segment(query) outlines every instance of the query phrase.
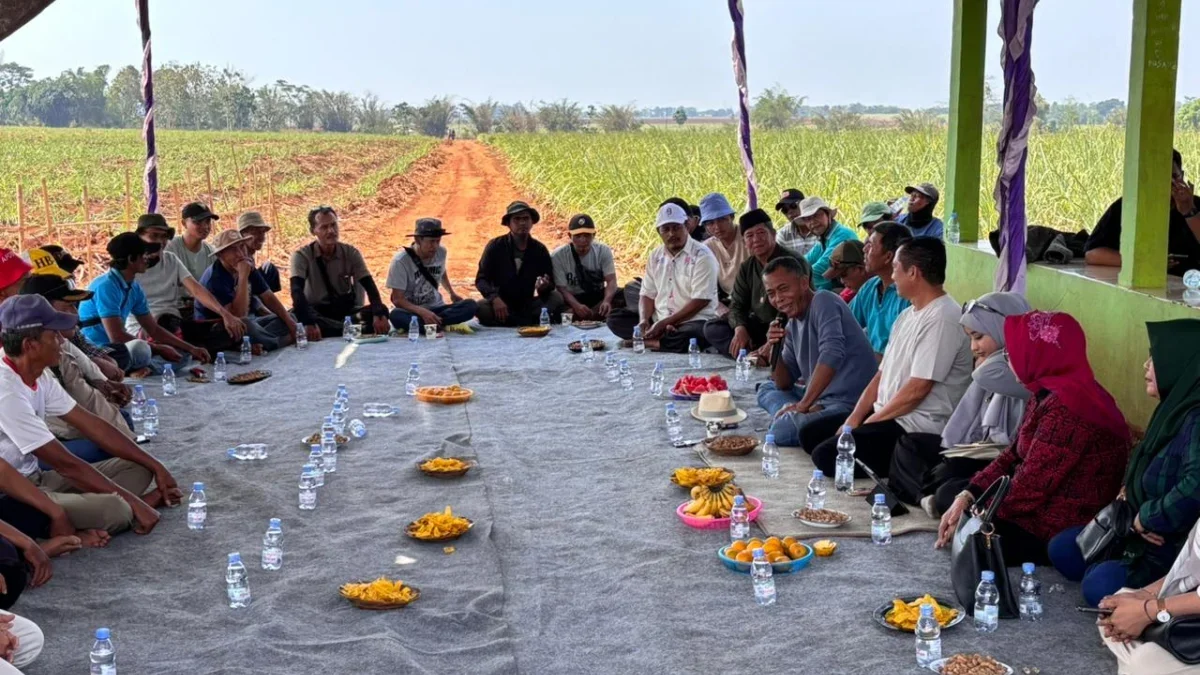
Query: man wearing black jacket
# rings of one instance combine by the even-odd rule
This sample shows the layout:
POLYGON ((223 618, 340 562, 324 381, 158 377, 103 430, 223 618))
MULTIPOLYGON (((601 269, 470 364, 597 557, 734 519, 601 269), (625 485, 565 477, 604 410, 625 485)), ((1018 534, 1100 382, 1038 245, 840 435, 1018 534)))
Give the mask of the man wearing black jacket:
POLYGON ((475 285, 484 298, 478 308, 478 319, 484 326, 524 326, 537 324, 542 308, 548 308, 552 321, 557 321, 564 304, 561 295, 554 290, 552 260, 547 248, 531 236, 532 226, 540 220, 540 214, 525 202, 515 201, 508 206, 501 222, 509 229, 509 233, 493 239, 486 246, 480 261, 475 285))

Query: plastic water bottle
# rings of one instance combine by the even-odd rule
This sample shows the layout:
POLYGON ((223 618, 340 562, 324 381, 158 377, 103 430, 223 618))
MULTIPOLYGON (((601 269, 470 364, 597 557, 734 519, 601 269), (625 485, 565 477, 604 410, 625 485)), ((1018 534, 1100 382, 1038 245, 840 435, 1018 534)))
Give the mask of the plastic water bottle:
POLYGON ((206 507, 207 503, 203 482, 194 482, 193 489, 188 501, 187 522, 188 529, 193 530, 204 530, 207 512, 206 507))
POLYGON ((1041 621, 1043 617, 1043 604, 1041 594, 1041 583, 1034 574, 1035 570, 1035 564, 1027 562, 1022 565, 1022 574, 1019 587, 1019 605, 1020 619, 1030 621, 1041 621))
POLYGON ((736 360, 735 379, 738 382, 749 382, 751 369, 747 349, 740 349, 736 360))
POLYGON ((320 452, 322 459, 322 469, 325 474, 337 473, 337 448, 336 439, 332 436, 327 436, 322 439, 322 444, 312 446, 320 452))
POLYGON ((300 323, 296 323, 296 346, 298 350, 305 350, 308 345, 307 335, 305 331, 305 327, 300 323))
POLYGON ((834 485, 836 491, 845 493, 852 489, 854 479, 856 444, 851 429, 848 425, 843 426, 841 435, 837 442, 837 448, 836 469, 834 485))
POLYGON ((1183 299, 1187 305, 1195 307, 1200 305, 1200 270, 1190 269, 1183 274, 1182 281, 1185 288, 1183 295, 1183 299))
POLYGON ((144 420, 145 408, 147 400, 143 385, 136 384, 132 395, 130 409, 130 415, 135 424, 144 420))
POLYGON ((247 571, 238 552, 229 553, 226 574, 227 592, 230 608, 245 608, 251 601, 251 596, 247 571))
POLYGON ((650 391, 653 396, 657 397, 662 396, 665 382, 665 375, 662 362, 658 360, 655 365, 650 377, 650 391))
POLYGON ((541 310, 539 320, 539 326, 547 329, 550 325, 550 316, 547 308, 543 307, 541 310))
POLYGON ((405 391, 407 396, 415 396, 419 383, 420 378, 419 367, 417 363, 413 362, 410 366, 405 383, 405 391))
POLYGON ((590 339, 585 338, 580 340, 580 351, 586 364, 590 364, 594 362, 594 351, 590 339))
POLYGON ((280 570, 283 562, 282 537, 281 520, 277 518, 271 518, 263 539, 261 566, 263 570, 280 570))
POLYGON ((826 497, 826 486, 823 472, 815 468, 807 488, 807 493, 806 508, 817 510, 824 508, 826 497))
POLYGON ((344 403, 348 403, 349 397, 347 386, 344 384, 338 383, 335 395, 335 403, 339 401, 344 403))
POLYGON ((363 406, 363 416, 369 418, 384 418, 393 416, 399 412, 398 408, 386 403, 365 403, 363 406))
POLYGON ((748 511, 744 496, 739 494, 735 496, 730 515, 730 532, 731 542, 742 541, 748 541, 750 530, 748 516, 748 511))
POLYGON ((145 406, 143 425, 143 434, 147 439, 157 437, 159 422, 159 411, 155 399, 148 399, 145 406))
POLYGON ((640 325, 636 325, 633 329, 632 338, 632 343, 634 354, 643 354, 645 350, 645 343, 642 329, 640 325))
POLYGON ((763 549, 756 547, 753 551, 753 559, 750 572, 752 578, 756 602, 761 606, 769 606, 776 603, 776 590, 773 578, 773 567, 767 558, 763 549))
POLYGON ((942 649, 940 635, 940 625, 934 615, 934 607, 927 603, 921 606, 920 615, 915 628, 916 644, 916 658, 918 666, 922 668, 927 668, 934 662, 942 659, 942 649))
POLYGON ((766 434, 762 450, 762 461, 761 463, 763 475, 769 479, 777 479, 779 476, 779 464, 780 458, 778 448, 775 443, 775 438, 773 434, 766 434))
POLYGON ((251 459, 264 460, 268 458, 268 445, 261 443, 248 444, 248 446, 252 455, 251 459))
POLYGON ((946 224, 945 231, 945 242, 952 244, 959 244, 961 236, 960 225, 956 211, 952 213, 949 220, 946 224))
POLYGON ((335 434, 344 434, 347 415, 347 407, 340 401, 333 406, 330 416, 335 434))
POLYGON ((701 358, 700 349, 696 338, 691 338, 689 343, 688 352, 688 357, 689 367, 692 369, 697 370, 701 368, 701 358))
POLYGON ((682 440, 682 419, 673 402, 668 402, 665 407, 665 413, 666 427, 669 439, 673 442, 682 440))
POLYGON ((218 352, 216 355, 213 368, 213 380, 219 382, 226 381, 227 377, 227 364, 224 352, 218 352))
POLYGON ((893 201, 890 206, 890 209, 894 217, 901 215, 905 210, 909 203, 909 197, 905 195, 893 201))
POLYGON ((975 595, 974 624, 977 631, 987 633, 995 632, 998 627, 999 595, 995 582, 995 573, 989 569, 981 572, 981 581, 977 588, 975 595))
POLYGON ((892 538, 891 511, 886 502, 886 496, 882 494, 875 494, 874 499, 874 504, 871 511, 871 530, 872 542, 878 545, 885 545, 890 544, 892 538))
POLYGON ((175 374, 172 365, 165 364, 161 378, 163 395, 165 397, 174 397, 177 393, 177 388, 175 374))
POLYGON ((366 426, 361 420, 355 419, 350 421, 347 427, 351 437, 357 439, 361 439, 367 437, 368 433, 366 426))
POLYGON ((613 352, 607 352, 604 360, 606 380, 614 383, 619 381, 619 365, 617 361, 617 358, 613 352))
POLYGON ((409 342, 415 342, 419 340, 420 334, 420 322, 416 316, 412 316, 409 323, 408 338, 409 342))
POLYGON ((631 369, 626 358, 621 358, 619 364, 619 379, 622 390, 627 391, 633 391, 633 377, 631 369))
POLYGON ((325 473, 324 459, 320 445, 313 445, 311 449, 308 461, 313 467, 314 486, 318 488, 323 487, 325 483, 325 473))
POLYGON ((352 342, 354 338, 354 331, 352 318, 349 316, 345 316, 343 323, 343 334, 342 339, 347 342, 352 342))
POLYGON ((249 365, 252 360, 252 350, 250 336, 244 336, 242 342, 240 350, 240 356, 239 363, 242 365, 249 365))
POLYGON ((317 496, 317 487, 315 483, 315 468, 310 464, 305 464, 303 468, 299 483, 299 506, 300 510, 313 510, 316 508, 317 496))
POLYGON ((110 628, 98 628, 95 634, 96 639, 89 655, 91 675, 117 675, 115 648, 111 640, 110 628))

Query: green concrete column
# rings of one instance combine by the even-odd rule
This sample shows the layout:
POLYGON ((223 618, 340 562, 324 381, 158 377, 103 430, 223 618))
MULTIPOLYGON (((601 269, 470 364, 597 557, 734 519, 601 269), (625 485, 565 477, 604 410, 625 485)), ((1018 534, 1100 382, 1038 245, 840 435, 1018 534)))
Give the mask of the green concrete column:
POLYGON ((962 243, 976 242, 979 237, 979 201, 981 178, 981 155, 984 96, 984 71, 987 22, 987 2, 982 0, 954 0, 952 51, 948 126, 948 155, 943 216, 947 221, 951 213, 958 212, 962 243))
POLYGON ((1165 287, 1170 199, 1171 165, 1180 23, 1181 0, 1133 0, 1133 23, 1125 154, 1121 248, 1122 260, 1119 282, 1122 286, 1144 288, 1165 287))

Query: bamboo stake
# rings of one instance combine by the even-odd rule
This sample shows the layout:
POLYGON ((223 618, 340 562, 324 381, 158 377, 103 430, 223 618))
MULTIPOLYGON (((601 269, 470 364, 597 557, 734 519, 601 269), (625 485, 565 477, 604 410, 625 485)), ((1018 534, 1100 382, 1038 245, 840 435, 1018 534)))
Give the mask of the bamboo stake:
POLYGON ((237 161, 235 145, 231 142, 230 149, 234 172, 238 188, 238 212, 242 210, 244 203, 244 196, 245 184, 243 175, 237 161))
POLYGON ((41 180, 41 187, 44 215, 47 226, 47 235, 52 243, 55 239, 54 226, 53 224, 46 180, 43 176, 41 180))
POLYGON ((86 255, 84 259, 85 263, 85 273, 93 258, 93 229, 90 217, 89 208, 89 196, 86 184, 82 188, 82 213, 83 219, 86 224, 86 255))
POLYGON ((125 225, 127 230, 132 229, 132 202, 131 179, 131 173, 129 167, 125 168, 125 192, 124 219, 125 225))
POLYGON ((211 211, 213 208, 214 200, 212 182, 211 167, 207 166, 205 168, 205 174, 207 201, 207 206, 211 211))
POLYGON ((17 189, 18 219, 18 253, 23 253, 25 242, 26 210, 23 185, 18 182, 17 189))
POLYGON ((185 166, 185 186, 189 201, 197 196, 192 185, 192 178, 189 167, 185 166))

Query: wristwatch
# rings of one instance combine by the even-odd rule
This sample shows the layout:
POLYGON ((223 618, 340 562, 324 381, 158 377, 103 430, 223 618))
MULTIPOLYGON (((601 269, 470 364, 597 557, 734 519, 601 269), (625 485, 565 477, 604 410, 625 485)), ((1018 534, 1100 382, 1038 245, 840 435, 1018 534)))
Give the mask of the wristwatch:
POLYGON ((1165 600, 1161 598, 1157 598, 1157 612, 1155 619, 1161 624, 1165 624, 1172 620, 1172 615, 1166 609, 1165 604, 1165 600))

